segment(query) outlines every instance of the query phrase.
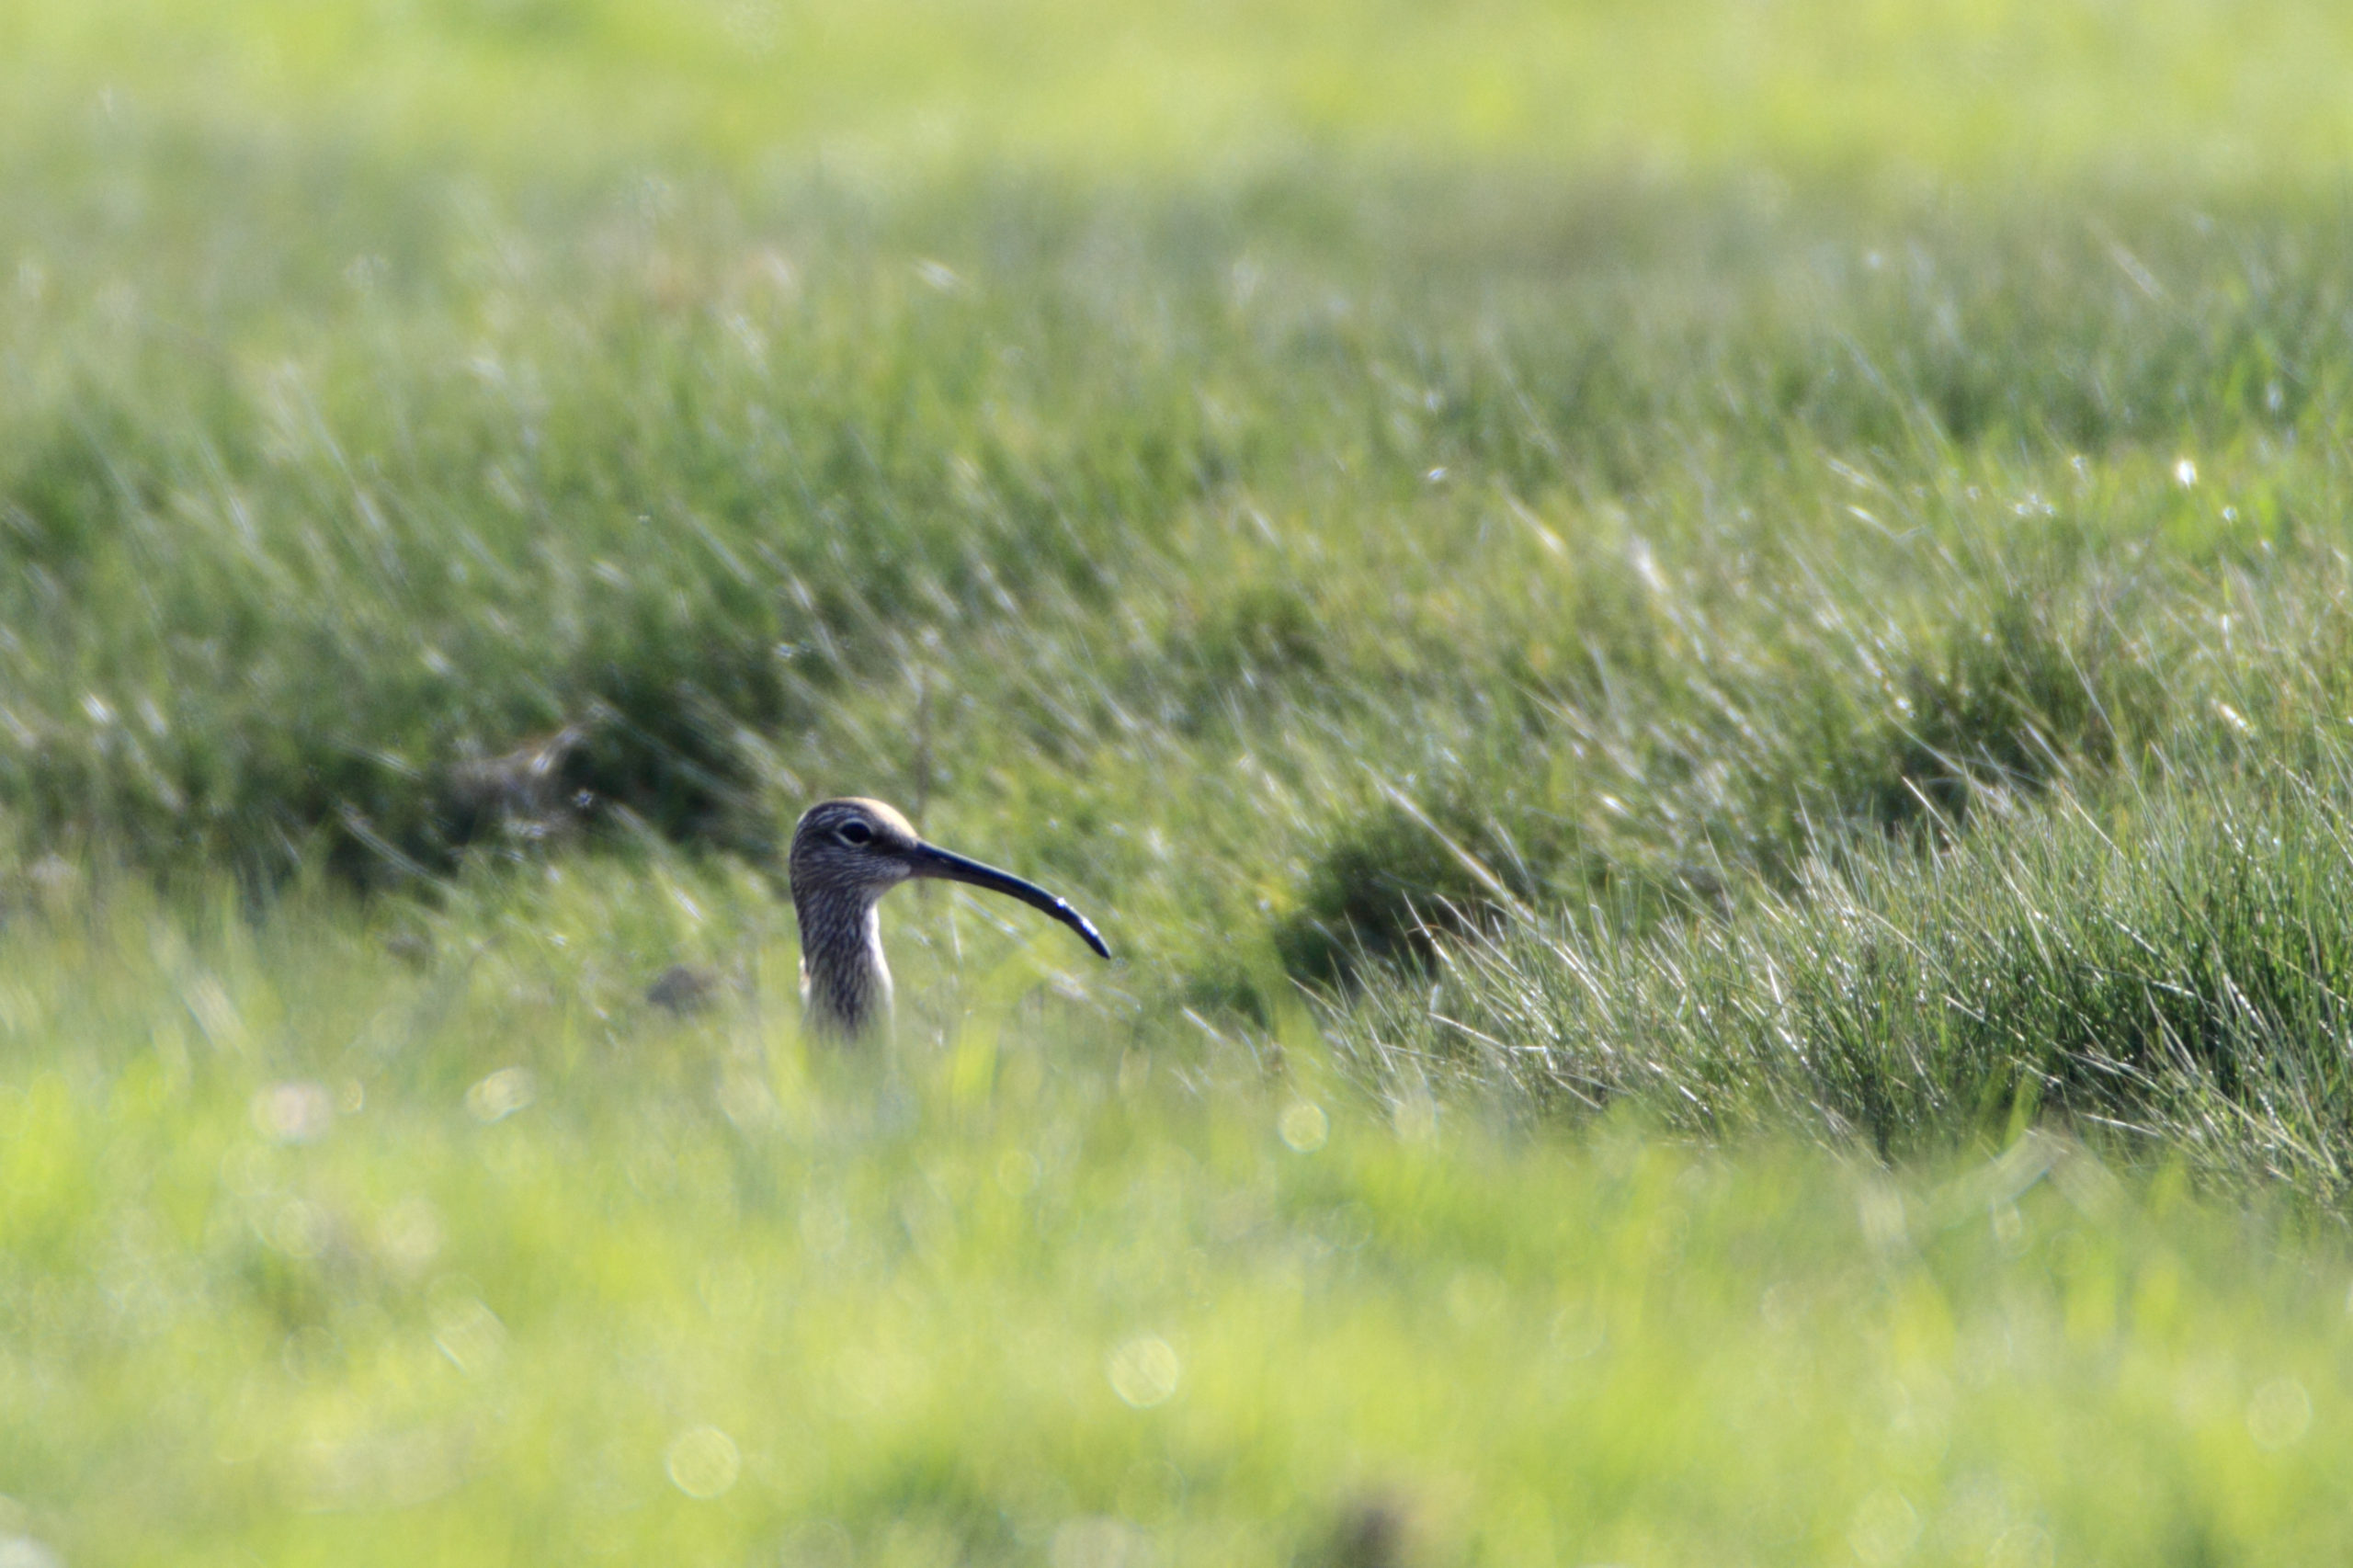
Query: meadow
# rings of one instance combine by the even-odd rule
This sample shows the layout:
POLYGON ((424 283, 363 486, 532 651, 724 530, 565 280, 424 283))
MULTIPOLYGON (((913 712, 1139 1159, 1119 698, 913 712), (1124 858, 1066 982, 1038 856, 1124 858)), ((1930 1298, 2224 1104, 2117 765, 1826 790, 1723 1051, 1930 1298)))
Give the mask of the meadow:
POLYGON ((797 1564, 2252 1563, 2325 1561, 2353 1540, 2334 1458, 2353 1367, 2353 563, 2347 556, 2353 25, 2317 5, 1776 4, 1143 6, 554 0, 112 0, 0 13, 0 1563, 656 1561, 797 1564), (935 889, 885 905, 901 1012, 889 1046, 847 1054, 801 1040, 779 850, 802 804, 846 791, 891 799, 939 843, 1038 878, 1097 920, 1119 957, 1106 967, 1029 912, 935 889), (718 978, 711 1006, 681 1017, 645 995, 675 961, 718 978))

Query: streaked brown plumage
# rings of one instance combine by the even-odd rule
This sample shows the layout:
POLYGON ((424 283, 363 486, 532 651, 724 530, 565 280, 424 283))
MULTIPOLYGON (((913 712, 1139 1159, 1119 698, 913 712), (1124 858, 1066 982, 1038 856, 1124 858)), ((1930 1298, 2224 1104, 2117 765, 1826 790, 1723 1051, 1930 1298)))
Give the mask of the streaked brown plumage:
POLYGON ((801 988, 807 1022, 816 1032, 845 1039, 869 1034, 887 1020, 892 987, 880 937, 878 904, 882 895, 904 881, 925 877, 961 881, 1018 899, 1072 927, 1099 957, 1111 956, 1094 926, 1063 900, 1017 877, 925 843, 904 816, 889 805, 870 799, 843 798, 820 802, 803 814, 793 834, 787 864, 801 942, 801 988))

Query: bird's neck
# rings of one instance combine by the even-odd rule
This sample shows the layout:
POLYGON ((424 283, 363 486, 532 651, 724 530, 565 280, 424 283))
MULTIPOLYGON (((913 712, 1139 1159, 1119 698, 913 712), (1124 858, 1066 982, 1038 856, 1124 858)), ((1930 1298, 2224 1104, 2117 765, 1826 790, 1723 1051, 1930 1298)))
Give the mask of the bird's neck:
POLYGON ((818 1032, 845 1039, 869 1034, 888 1020, 892 1000, 892 981, 881 941, 878 906, 874 901, 795 895, 794 899, 801 942, 801 987, 807 1022, 818 1032))

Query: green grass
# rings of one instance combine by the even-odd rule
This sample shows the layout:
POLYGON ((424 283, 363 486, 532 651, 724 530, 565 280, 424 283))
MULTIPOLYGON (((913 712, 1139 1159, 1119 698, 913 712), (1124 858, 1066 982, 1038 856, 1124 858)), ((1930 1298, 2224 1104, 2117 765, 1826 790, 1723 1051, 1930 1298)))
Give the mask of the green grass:
POLYGON ((2050 1113, 2108 1128, 2117 1143, 2336 1197, 2345 1190, 2348 1111, 2341 1062, 2349 981, 2344 941, 2348 844, 2341 774, 2320 780, 2250 778, 2114 803, 2100 820, 2078 808, 2040 816, 2012 805, 1947 848, 1866 846, 1825 853, 1791 894, 1765 896, 1732 919, 1677 922, 1631 943, 1574 920, 1518 922, 1497 936, 1439 949, 1447 972, 1426 998, 1381 990, 1344 1021, 1345 1049, 1388 1079, 1516 1083, 1540 1098, 1598 1107, 1628 1097, 1709 1134, 1794 1123, 1890 1154, 1934 1147, 1965 1128, 1997 1140, 2050 1113))
MULTIPOLYGON (((660 905, 620 915, 631 880, 574 875, 469 913, 419 972, 333 904, 189 925, 130 890, 88 904, 68 885, 48 933, 11 936, 1 1006, 15 1070, 0 1108, 8 1321, 0 1454, 27 1528, 81 1562, 537 1562, 570 1558, 915 1563, 1094 1561, 1121 1551, 1199 1562, 1358 1562, 1384 1518, 1409 1545, 1373 1561, 1660 1562, 2316 1561, 2346 1548, 2336 1483, 2349 1264, 2339 1238, 2287 1206, 2192 1199, 2179 1168, 2121 1182, 2078 1143, 2038 1134, 1995 1161, 1936 1159, 1901 1173, 1771 1143, 1703 1147, 1620 1120, 1571 1140, 1474 1098, 1370 1105, 1299 1037, 1282 1074, 1232 1049, 1122 1049, 1079 1006, 1020 1000, 1023 960, 968 923, 965 993, 943 1050, 881 1059, 804 1053, 776 994, 790 952, 758 899, 674 873, 660 905), (611 957, 688 931, 736 953, 760 989, 684 1028, 651 1017, 611 957)), ((950 985, 918 959, 924 997, 950 985)))
POLYGON ((2293 0, 2254 0, 2224 10, 2195 0, 2159 0, 2128 13, 2089 4, 2046 7, 1994 0, 1854 5, 1803 0, 1761 11, 1712 0, 1675 0, 1643 7, 1495 0, 1456 6, 1303 0, 1107 10, 1060 0, 984 6, 766 0, 490 0, 312 6, 283 0, 238 0, 199 10, 167 0, 109 0, 97 6, 24 6, 0 24, 11 116, 45 152, 77 142, 95 109, 111 124, 182 126, 282 153, 324 141, 426 166, 449 159, 503 179, 690 163, 758 178, 815 160, 887 187, 989 159, 1114 178, 1262 163, 1306 149, 1336 149, 1393 162, 1534 162, 1632 171, 1654 180, 1800 168, 1915 187, 1961 176, 2059 180, 2161 173, 2166 183, 2325 182, 2353 128, 2337 88, 2353 32, 2335 10, 2293 0))
POLYGON ((1149 6, 117 3, 0 14, 0 1522, 69 1560, 934 1562, 2273 1562, 2332 1557, 2353 1147, 2347 437, 2353 433, 2344 21, 2318 6, 1149 6), (1098 919, 1120 958, 1106 968, 1021 912, 901 893, 886 916, 903 989, 897 1044, 848 1059, 801 1046, 778 842, 806 801, 848 790, 892 799, 940 842, 1036 876, 1098 919), (678 960, 726 977, 717 1009, 681 1023, 642 995, 678 960), (544 788, 506 761, 562 733, 544 788))

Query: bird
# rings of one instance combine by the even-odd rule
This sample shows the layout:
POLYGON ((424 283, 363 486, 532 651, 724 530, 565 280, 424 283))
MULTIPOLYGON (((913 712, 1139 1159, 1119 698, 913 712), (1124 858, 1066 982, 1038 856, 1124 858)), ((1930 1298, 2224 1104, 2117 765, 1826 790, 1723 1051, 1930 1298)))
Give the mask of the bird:
POLYGON ((900 812, 877 800, 850 797, 824 801, 806 810, 795 827, 788 855, 788 875, 801 943, 801 986, 806 1023, 817 1035, 845 1040, 867 1038, 887 1023, 892 1001, 892 981, 881 938, 878 907, 881 897, 903 881, 923 877, 957 881, 1016 898, 1071 927, 1097 955, 1108 960, 1111 952, 1093 925, 1063 899, 1017 876, 926 843, 900 812))

